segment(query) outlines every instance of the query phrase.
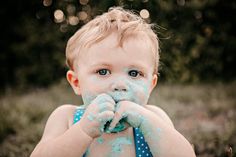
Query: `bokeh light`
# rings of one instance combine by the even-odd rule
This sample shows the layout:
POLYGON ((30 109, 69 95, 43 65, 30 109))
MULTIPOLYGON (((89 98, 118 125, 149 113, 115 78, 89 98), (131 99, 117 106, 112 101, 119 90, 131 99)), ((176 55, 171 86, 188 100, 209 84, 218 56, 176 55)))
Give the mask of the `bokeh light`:
POLYGON ((202 12, 200 11, 195 11, 195 18, 199 20, 202 19, 202 12))
POLYGON ((67 11, 69 15, 73 15, 75 13, 76 9, 76 7, 74 5, 70 4, 67 6, 67 11))
POLYGON ((144 9, 143 8, 140 12, 140 16, 145 19, 149 18, 150 15, 148 10, 144 9))
POLYGON ((85 5, 90 1, 88 0, 81 0, 79 1, 81 5, 85 5))
POLYGON ((64 33, 68 31, 68 25, 67 24, 63 24, 61 25, 60 26, 60 31, 64 33))
POLYGON ((76 16, 69 16, 68 21, 70 25, 74 25, 73 26, 78 24, 79 22, 79 18, 76 16))
POLYGON ((65 17, 63 11, 58 9, 54 11, 54 19, 56 23, 60 23, 64 21, 65 17))
POLYGON ((86 5, 82 7, 82 11, 84 11, 88 13, 91 13, 92 11, 92 10, 90 5, 86 5))
POLYGON ((47 7, 51 5, 52 4, 52 0, 43 0, 43 5, 47 7))
POLYGON ((80 11, 78 14, 79 19, 83 21, 87 19, 88 15, 85 11, 80 11))
POLYGON ((185 4, 185 0, 177 0, 177 4, 181 6, 184 6, 185 4))

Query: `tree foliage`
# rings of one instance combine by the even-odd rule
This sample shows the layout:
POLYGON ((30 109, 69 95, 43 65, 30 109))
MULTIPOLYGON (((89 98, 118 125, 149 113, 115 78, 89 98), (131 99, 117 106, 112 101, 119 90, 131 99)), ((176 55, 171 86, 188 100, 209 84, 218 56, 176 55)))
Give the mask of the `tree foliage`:
POLYGON ((2 89, 15 86, 23 88, 33 86, 46 86, 56 81, 65 76, 66 69, 64 52, 66 43, 69 37, 79 28, 95 16, 102 13, 112 6, 122 6, 127 9, 131 9, 138 13, 143 9, 147 9, 150 15, 146 20, 149 22, 157 24, 155 28, 160 40, 161 51, 160 74, 160 80, 168 82, 189 82, 212 81, 233 81, 236 76, 235 66, 236 57, 235 53, 236 49, 236 32, 234 28, 236 21, 233 15, 236 15, 236 2, 228 0, 178 0, 174 1, 158 0, 115 0, 111 1, 103 0, 98 1, 94 0, 69 0, 55 1, 49 0, 37 1, 24 0, 15 2, 7 1, 3 1, 1 7, 0 15, 2 21, 0 26, 1 30, 1 37, 0 44, 1 48, 0 59, 1 64, 0 69, 1 74, 0 83, 2 89), (62 11, 64 15, 61 21, 55 20, 55 13, 56 9, 62 11))

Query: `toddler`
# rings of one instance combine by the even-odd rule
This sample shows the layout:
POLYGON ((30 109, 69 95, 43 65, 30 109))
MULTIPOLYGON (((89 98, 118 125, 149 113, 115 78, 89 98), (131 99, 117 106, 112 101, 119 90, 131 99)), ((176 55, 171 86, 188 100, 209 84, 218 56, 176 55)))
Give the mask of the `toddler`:
POLYGON ((76 94, 82 96, 83 106, 78 106, 66 104, 59 107, 51 114, 47 122, 42 138, 32 153, 30 157, 80 157, 84 156, 89 157, 144 157, 148 156, 161 157, 196 157, 190 144, 174 127, 170 119, 162 109, 154 105, 147 104, 150 95, 157 83, 157 79, 159 56, 158 52, 159 48, 157 36, 153 31, 150 24, 148 24, 137 15, 131 12, 118 7, 113 7, 107 12, 90 21, 79 30, 69 39, 66 50, 66 55, 67 63, 70 69, 67 73, 67 79, 76 94))

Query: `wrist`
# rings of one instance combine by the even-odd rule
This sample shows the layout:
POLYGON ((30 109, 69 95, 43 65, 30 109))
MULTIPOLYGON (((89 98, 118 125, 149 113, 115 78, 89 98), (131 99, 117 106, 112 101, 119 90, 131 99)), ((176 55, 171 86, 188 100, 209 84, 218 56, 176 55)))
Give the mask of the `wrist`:
POLYGON ((151 116, 152 114, 153 113, 148 110, 144 110, 142 113, 142 120, 141 120, 139 128, 141 132, 142 132, 144 136, 150 136, 150 137, 152 136, 151 133, 153 129, 153 125, 155 122, 156 121, 152 121, 154 120, 150 118, 150 114, 151 116))
POLYGON ((80 125, 78 125, 78 127, 80 130, 83 136, 87 138, 87 139, 92 141, 92 140, 95 138, 88 133, 85 129, 83 129, 85 128, 80 125))

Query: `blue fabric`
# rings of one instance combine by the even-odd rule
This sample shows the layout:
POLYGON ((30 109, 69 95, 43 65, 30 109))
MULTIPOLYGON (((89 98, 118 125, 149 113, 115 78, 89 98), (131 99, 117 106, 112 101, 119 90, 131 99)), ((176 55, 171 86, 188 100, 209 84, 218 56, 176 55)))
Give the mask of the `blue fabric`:
MULTIPOLYGON (((134 138, 136 154, 136 157, 153 157, 151 153, 148 145, 145 140, 143 135, 139 129, 140 128, 133 128, 134 138)), ((75 113, 74 118, 74 122, 73 122, 74 124, 80 120, 84 113, 84 109, 80 108, 78 108, 75 113)), ((86 156, 86 152, 83 156, 84 157, 86 156)))

